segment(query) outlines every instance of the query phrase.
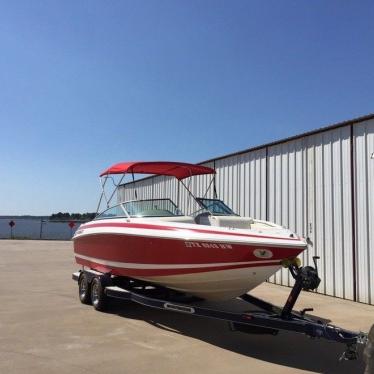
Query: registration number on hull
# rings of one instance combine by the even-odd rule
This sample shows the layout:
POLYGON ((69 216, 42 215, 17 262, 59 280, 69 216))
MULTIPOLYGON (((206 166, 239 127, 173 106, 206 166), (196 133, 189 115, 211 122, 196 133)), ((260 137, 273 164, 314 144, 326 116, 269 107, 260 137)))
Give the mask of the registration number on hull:
POLYGON ((191 248, 204 248, 223 249, 232 249, 232 245, 228 244, 216 243, 211 243, 193 242, 184 242, 186 247, 191 248))

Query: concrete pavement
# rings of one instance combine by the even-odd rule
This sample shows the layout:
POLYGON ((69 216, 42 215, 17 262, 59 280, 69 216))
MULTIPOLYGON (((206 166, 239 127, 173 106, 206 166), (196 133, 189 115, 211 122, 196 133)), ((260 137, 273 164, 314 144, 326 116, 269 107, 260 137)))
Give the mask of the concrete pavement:
MULTIPOLYGON (((229 331, 226 322, 210 320, 163 311, 154 310, 131 303, 114 302, 107 313, 96 312, 92 307, 81 304, 78 299, 76 283, 71 280, 71 273, 79 268, 74 263, 71 242, 49 241, 25 241, 1 240, 0 248, 0 373, 176 373, 268 373, 363 373, 364 367, 362 359, 350 362, 338 362, 338 358, 344 349, 342 345, 322 340, 312 340, 302 335, 284 332, 276 336, 251 335, 229 331)), ((313 315, 332 320, 334 324, 350 329, 367 331, 374 322, 374 307, 315 294, 304 292, 296 306, 298 310, 310 306, 314 307, 313 315)), ((281 305, 285 302, 290 289, 270 284, 264 284, 253 291, 254 295, 281 305)), ((239 308, 238 302, 233 301, 232 308, 239 308)))

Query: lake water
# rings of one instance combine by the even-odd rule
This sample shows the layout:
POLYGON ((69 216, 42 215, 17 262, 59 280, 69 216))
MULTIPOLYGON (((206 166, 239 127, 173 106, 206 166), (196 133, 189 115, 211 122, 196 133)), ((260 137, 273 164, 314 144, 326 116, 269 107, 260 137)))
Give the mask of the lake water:
POLYGON ((57 222, 45 220, 28 218, 26 219, 18 218, 8 219, 0 218, 0 239, 11 239, 11 230, 9 223, 12 219, 15 223, 13 230, 13 239, 45 239, 66 240, 70 240, 72 236, 81 224, 80 222, 75 223, 75 227, 72 229, 69 227, 68 222, 57 222))

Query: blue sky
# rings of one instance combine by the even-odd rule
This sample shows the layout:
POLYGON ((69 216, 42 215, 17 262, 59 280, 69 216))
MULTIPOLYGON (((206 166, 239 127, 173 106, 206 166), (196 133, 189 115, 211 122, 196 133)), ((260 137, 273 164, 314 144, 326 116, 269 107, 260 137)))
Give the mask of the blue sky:
POLYGON ((109 165, 120 161, 143 160, 174 160, 196 162, 307 131, 329 124, 374 112, 374 3, 369 1, 141 1, 14 1, 0 1, 0 214, 48 214, 59 211, 82 212, 95 210, 99 191, 98 174, 109 165))

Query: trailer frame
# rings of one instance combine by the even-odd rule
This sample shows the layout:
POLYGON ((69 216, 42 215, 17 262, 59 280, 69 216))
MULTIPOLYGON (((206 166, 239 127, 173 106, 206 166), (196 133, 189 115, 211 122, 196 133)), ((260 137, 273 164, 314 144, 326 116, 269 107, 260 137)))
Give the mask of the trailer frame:
MULTIPOLYGON (((293 311, 292 309, 301 290, 300 283, 297 279, 288 299, 283 308, 278 307, 268 302, 248 294, 243 295, 237 298, 260 309, 239 313, 197 305, 196 298, 187 297, 175 291, 156 285, 139 281, 129 278, 113 276, 109 273, 101 273, 95 270, 84 268, 72 274, 72 279, 77 281, 80 286, 83 278, 89 288, 94 283, 97 289, 91 304, 98 310, 103 310, 107 298, 112 298, 130 301, 152 308, 196 316, 221 320, 228 322, 232 330, 248 333, 277 335, 279 331, 290 331, 304 334, 311 338, 321 338, 345 344, 346 348, 339 360, 352 360, 358 358, 358 344, 367 344, 368 336, 362 332, 353 332, 308 316, 305 313, 314 309, 308 308, 298 312, 293 311)), ((88 304, 87 299, 81 300, 83 302, 88 304)))

